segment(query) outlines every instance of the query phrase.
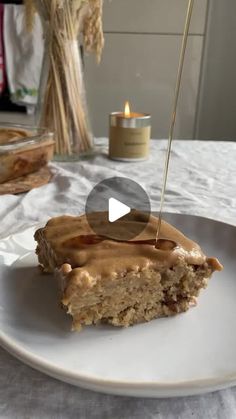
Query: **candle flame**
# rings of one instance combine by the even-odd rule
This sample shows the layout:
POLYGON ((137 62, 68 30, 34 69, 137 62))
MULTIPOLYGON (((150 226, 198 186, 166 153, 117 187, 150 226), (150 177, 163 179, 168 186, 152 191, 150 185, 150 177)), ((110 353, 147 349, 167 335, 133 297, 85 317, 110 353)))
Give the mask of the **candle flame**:
POLYGON ((124 113, 125 117, 129 118, 131 114, 130 109, 130 105, 128 101, 126 101, 125 104, 124 113))

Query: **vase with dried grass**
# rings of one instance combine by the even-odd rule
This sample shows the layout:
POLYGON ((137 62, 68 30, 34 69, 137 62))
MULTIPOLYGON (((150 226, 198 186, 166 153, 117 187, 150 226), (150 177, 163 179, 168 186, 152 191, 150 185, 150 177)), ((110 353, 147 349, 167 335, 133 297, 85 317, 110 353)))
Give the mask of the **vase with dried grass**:
POLYGON ((64 160, 76 159, 82 155, 91 153, 93 146, 93 137, 90 127, 87 108, 79 43, 80 38, 86 50, 95 52, 99 62, 100 60, 103 44, 102 19, 102 0, 25 0, 26 10, 26 21, 28 27, 32 26, 33 11, 36 10, 41 15, 44 30, 45 48, 40 87, 37 114, 39 125, 47 128, 55 133, 55 154, 57 159, 64 160))

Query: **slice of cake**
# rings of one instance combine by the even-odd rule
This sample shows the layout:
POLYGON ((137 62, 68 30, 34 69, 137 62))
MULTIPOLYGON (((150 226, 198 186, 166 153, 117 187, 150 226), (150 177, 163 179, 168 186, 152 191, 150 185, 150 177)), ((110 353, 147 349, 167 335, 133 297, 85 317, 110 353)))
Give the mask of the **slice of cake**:
MULTIPOLYGON (((212 273, 223 268, 216 258, 207 258, 199 246, 169 224, 162 221, 160 237, 156 244, 155 238, 157 225, 157 218, 151 216, 142 233, 133 240, 125 241, 104 236, 96 236, 89 226, 85 214, 79 217, 62 216, 51 219, 44 228, 37 230, 35 234, 35 239, 38 243, 36 251, 40 264, 46 272, 56 272, 59 277, 62 295, 62 304, 73 318, 73 329, 80 330, 82 325, 88 325, 103 322, 109 323, 115 326, 126 326, 164 316, 170 316, 185 311, 194 304, 201 288, 205 288, 212 273)), ((129 222, 120 220, 116 222, 117 231, 132 228, 134 223, 144 222, 139 213, 133 212, 129 222)), ((105 213, 94 213, 94 220, 98 223, 103 223, 105 213)))

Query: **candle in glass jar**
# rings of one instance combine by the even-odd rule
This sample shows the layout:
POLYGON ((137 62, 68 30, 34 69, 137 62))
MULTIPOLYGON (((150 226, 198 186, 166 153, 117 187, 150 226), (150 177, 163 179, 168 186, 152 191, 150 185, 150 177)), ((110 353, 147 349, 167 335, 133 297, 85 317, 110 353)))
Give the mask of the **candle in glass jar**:
POLYGON ((149 148, 151 128, 151 116, 148 114, 131 112, 130 109, 129 102, 126 102, 124 112, 114 112, 110 114, 109 141, 109 157, 114 160, 131 161, 138 161, 147 159, 149 154, 149 148))

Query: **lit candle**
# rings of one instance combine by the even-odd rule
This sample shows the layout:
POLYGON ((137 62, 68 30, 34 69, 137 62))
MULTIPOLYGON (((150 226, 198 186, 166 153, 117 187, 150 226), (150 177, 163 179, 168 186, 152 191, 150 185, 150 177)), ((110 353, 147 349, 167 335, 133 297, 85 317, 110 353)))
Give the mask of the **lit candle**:
POLYGON ((110 114, 109 146, 109 157, 114 160, 131 161, 136 161, 148 159, 151 127, 151 116, 148 114, 131 112, 129 102, 125 102, 124 112, 114 112, 110 114))

